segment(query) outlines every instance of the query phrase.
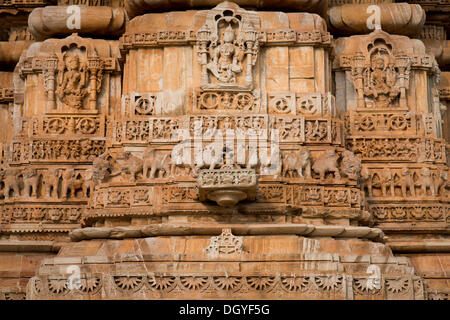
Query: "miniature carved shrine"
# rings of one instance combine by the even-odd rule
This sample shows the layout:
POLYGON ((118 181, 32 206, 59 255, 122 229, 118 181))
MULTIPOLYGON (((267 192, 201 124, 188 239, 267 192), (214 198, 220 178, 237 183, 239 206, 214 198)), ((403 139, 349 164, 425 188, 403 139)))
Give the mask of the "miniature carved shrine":
POLYGON ((450 285, 449 191, 448 142, 450 138, 450 47, 448 39, 450 5, 448 1, 336 0, 237 1, 195 0, 187 1, 119 0, 84 1, 17 0, 0 2, 0 178, 0 299, 449 299, 450 285))

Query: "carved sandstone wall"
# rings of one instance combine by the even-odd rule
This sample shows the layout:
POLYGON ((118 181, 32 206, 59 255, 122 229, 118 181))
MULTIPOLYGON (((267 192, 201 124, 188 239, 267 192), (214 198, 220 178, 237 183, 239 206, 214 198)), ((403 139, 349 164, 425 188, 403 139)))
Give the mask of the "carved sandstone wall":
POLYGON ((226 298, 255 299, 431 299, 448 297, 449 248, 448 229, 449 194, 447 156, 448 123, 448 86, 446 25, 437 8, 379 0, 381 30, 367 30, 367 7, 375 2, 332 1, 327 12, 326 1, 287 1, 277 6, 255 1, 222 2, 218 1, 129 1, 80 3, 80 28, 71 31, 66 23, 68 6, 79 2, 38 3, 30 15, 26 5, 16 4, 21 14, 12 20, 8 10, 0 13, 13 22, 2 29, 6 41, 0 42, 0 117, 1 125, 0 298, 57 299, 95 299, 226 298), (75 287, 71 276, 74 270, 80 275, 75 287))

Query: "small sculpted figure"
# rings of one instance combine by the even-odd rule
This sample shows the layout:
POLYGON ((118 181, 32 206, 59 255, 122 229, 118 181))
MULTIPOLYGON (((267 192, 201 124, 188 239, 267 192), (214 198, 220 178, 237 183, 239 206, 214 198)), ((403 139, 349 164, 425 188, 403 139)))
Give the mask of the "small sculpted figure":
POLYGON ((368 195, 370 197, 374 196, 373 195, 372 187, 373 187, 372 181, 372 177, 370 172, 368 168, 364 166, 363 165, 361 172, 361 190, 364 191, 367 189, 368 195))
POLYGON ((87 85, 88 73, 84 65, 81 64, 79 56, 76 54, 69 53, 65 58, 65 62, 59 67, 58 86, 57 84, 56 94, 61 101, 73 108, 79 109, 83 108, 83 99, 89 92, 84 88, 87 85))
POLYGON ((301 150, 284 154, 282 160, 282 176, 286 177, 288 174, 291 179, 293 177, 293 173, 296 172, 302 178, 311 178, 311 159, 309 150, 303 148, 301 150))
POLYGON ((141 173, 143 169, 143 165, 144 161, 136 156, 128 152, 122 152, 117 155, 116 162, 119 169, 121 175, 124 181, 135 182, 137 177, 137 175, 141 173))
POLYGON ((426 196, 427 194, 427 190, 430 190, 432 196, 436 195, 435 194, 435 187, 433 179, 430 172, 429 168, 425 167, 421 169, 421 176, 419 180, 419 184, 421 185, 422 195, 422 196, 426 196))
POLYGON ((158 172, 161 176, 161 173, 166 172, 166 174, 170 174, 174 170, 169 170, 167 166, 170 162, 169 155, 167 154, 163 154, 159 152, 153 148, 148 148, 144 154, 143 159, 143 175, 145 179, 148 178, 153 179, 158 177, 158 172), (151 174, 148 176, 149 169, 151 174))
POLYGON ((402 177, 401 187, 402 191, 402 195, 403 197, 407 197, 407 189, 409 189, 412 197, 415 197, 415 188, 413 178, 412 178, 410 170, 407 168, 403 168, 401 173, 402 177))
POLYGON ((242 68, 239 64, 240 56, 240 51, 238 47, 234 44, 235 39, 235 35, 234 31, 230 24, 224 31, 222 40, 220 45, 217 46, 213 51, 211 55, 212 61, 206 65, 208 69, 220 82, 227 83, 236 83, 236 74, 242 72, 242 68))
POLYGON ((23 176, 24 188, 23 196, 30 197, 37 197, 37 190, 40 176, 34 168, 27 168, 24 172, 23 176))
POLYGON ((448 185, 448 171, 446 170, 441 170, 439 175, 439 179, 436 185, 437 186, 436 190, 436 194, 439 195, 445 195, 445 190, 448 185))
POLYGON ((13 192, 13 196, 16 197, 20 196, 20 190, 19 186, 18 173, 17 169, 9 168, 7 168, 4 172, 4 195, 5 199, 10 199, 11 193, 12 190, 13 192))
POLYGON ((61 175, 60 169, 50 168, 43 176, 42 182, 44 191, 47 198, 51 198, 55 199, 58 198, 58 192, 59 182, 61 175))
POLYGON ((361 173, 362 168, 361 161, 360 159, 353 154, 354 153, 348 150, 344 150, 342 154, 341 169, 343 174, 347 176, 350 180, 354 180, 357 181, 361 173))
POLYGON ((330 172, 334 173, 334 178, 340 181, 341 177, 338 167, 337 158, 338 158, 334 148, 326 150, 324 154, 319 158, 315 162, 312 167, 313 171, 319 175, 321 180, 325 180, 325 175, 330 172))
POLYGON ((75 171, 73 168, 67 168, 62 175, 63 181, 62 179, 62 184, 61 193, 63 198, 67 198, 68 196, 68 192, 70 192, 70 197, 75 198, 76 196, 76 192, 81 189, 82 191, 84 187, 84 181, 81 179, 77 178, 75 171))
POLYGON ((381 181, 382 196, 385 197, 388 195, 387 191, 389 188, 390 196, 395 197, 394 180, 391 170, 389 168, 385 168, 382 172, 381 177, 381 181))

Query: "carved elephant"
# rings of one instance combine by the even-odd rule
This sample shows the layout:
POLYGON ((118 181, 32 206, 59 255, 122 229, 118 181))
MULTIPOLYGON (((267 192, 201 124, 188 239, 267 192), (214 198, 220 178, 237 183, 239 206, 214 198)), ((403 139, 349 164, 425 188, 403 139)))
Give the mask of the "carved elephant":
POLYGON ((285 177, 288 175, 292 178, 293 176, 293 172, 297 172, 300 177, 304 178, 306 174, 306 178, 311 178, 311 162, 310 153, 308 149, 303 149, 298 151, 289 153, 283 155, 282 162, 282 176, 285 177))
POLYGON ((20 190, 18 176, 18 170, 9 168, 5 170, 3 174, 4 178, 4 195, 5 199, 10 199, 11 191, 13 191, 13 196, 15 197, 20 196, 20 190))
POLYGON ((338 157, 334 149, 330 149, 325 152, 320 158, 316 160, 312 167, 313 171, 318 174, 319 174, 321 180, 325 179, 325 177, 326 173, 330 172, 334 173, 334 177, 338 180, 341 179, 337 161, 338 157))
POLYGON ((29 197, 29 196, 33 197, 37 197, 37 190, 39 183, 40 174, 38 174, 37 170, 33 168, 29 168, 24 171, 23 176, 24 187, 23 191, 23 196, 29 197))
POLYGON ((148 150, 144 153, 143 160, 143 174, 144 178, 149 178, 151 179, 159 177, 156 174, 161 173, 170 174, 172 170, 168 170, 168 167, 170 167, 170 163, 168 157, 170 155, 166 154, 158 153, 154 148, 148 150), (147 175, 150 168, 150 176, 147 175))
POLYGON ((61 175, 60 169, 59 169, 51 168, 53 169, 49 169, 45 175, 43 175, 42 183, 45 194, 46 197, 55 199, 58 198, 58 192, 59 182, 61 175))

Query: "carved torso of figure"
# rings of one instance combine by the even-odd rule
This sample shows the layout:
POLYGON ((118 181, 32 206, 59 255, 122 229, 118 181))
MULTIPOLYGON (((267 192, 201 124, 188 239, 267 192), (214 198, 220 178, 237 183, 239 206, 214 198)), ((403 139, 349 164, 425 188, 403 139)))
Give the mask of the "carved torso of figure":
POLYGON ((235 53, 235 46, 231 43, 224 43, 218 47, 216 51, 216 55, 218 56, 218 61, 219 67, 221 71, 225 71, 229 69, 233 62, 233 57, 235 53))

